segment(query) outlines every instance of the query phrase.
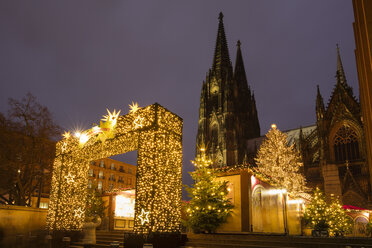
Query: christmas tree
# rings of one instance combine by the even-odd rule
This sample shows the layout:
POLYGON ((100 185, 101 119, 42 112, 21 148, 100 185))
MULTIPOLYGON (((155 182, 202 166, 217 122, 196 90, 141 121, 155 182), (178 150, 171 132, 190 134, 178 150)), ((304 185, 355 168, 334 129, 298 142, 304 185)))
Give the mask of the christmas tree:
POLYGON ((191 228, 195 232, 206 232, 210 233, 215 231, 219 225, 225 222, 233 207, 233 206, 227 198, 227 181, 218 181, 215 171, 211 166, 212 162, 205 156, 205 148, 202 146, 200 155, 192 162, 195 167, 195 171, 190 173, 195 183, 191 187, 185 186, 191 198, 190 202, 186 207, 187 219, 185 223, 187 227, 191 228))
POLYGON ((85 214, 86 222, 96 222, 98 218, 103 218, 105 209, 104 201, 103 201, 101 192, 95 187, 95 183, 91 188, 88 188, 88 192, 86 206, 86 210, 85 214))
POLYGON ((313 193, 312 199, 309 205, 307 205, 304 215, 304 219, 310 227, 316 230, 328 230, 331 236, 342 236, 346 233, 351 232, 352 223, 351 219, 347 215, 345 211, 340 203, 338 198, 332 195, 331 196, 330 203, 327 203, 325 196, 319 188, 316 188, 313 193))
POLYGON ((287 135, 281 132, 277 129, 274 123, 272 127, 266 135, 266 139, 262 143, 255 159, 258 171, 271 178, 272 182, 276 185, 279 185, 284 188, 290 193, 295 196, 299 193, 304 192, 305 188, 305 179, 299 169, 303 166, 301 157, 298 151, 295 150, 294 144, 289 147, 287 140, 287 135))
POLYGON ((352 219, 346 213, 346 211, 342 206, 340 202, 338 197, 331 195, 331 201, 329 209, 330 208, 331 209, 330 214, 331 212, 329 223, 330 229, 329 227, 330 233, 330 234, 336 236, 342 236, 346 233, 347 233, 351 232, 352 226, 352 219))
POLYGON ((307 224, 310 227, 315 230, 327 230, 329 227, 329 223, 331 212, 331 208, 330 210, 329 206, 326 201, 325 196, 319 188, 316 188, 313 193, 313 195, 310 204, 307 205, 304 214, 304 219, 307 224))

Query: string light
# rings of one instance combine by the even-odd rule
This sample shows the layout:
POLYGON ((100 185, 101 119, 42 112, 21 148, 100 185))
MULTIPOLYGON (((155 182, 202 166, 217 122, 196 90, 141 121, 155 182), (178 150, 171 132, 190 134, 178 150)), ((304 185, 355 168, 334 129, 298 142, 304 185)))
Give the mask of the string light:
POLYGON ((179 232, 181 221, 182 157, 182 129, 183 123, 182 119, 158 104, 154 104, 143 108, 138 107, 127 115, 119 116, 120 111, 109 112, 99 126, 95 126, 89 130, 81 131, 79 135, 74 137, 65 137, 56 144, 56 158, 53 166, 52 185, 47 221, 47 227, 52 230, 81 230, 85 216, 85 207, 88 183, 89 162, 95 160, 137 150, 137 171, 135 207, 134 232, 139 233, 160 232, 179 232), (86 134, 89 138, 81 146, 80 139, 82 134, 86 134), (141 215, 143 209, 149 213, 145 216, 141 215), (147 217, 148 221, 143 222, 140 217, 147 217), (70 182, 73 178, 73 183, 66 183, 67 178, 70 182), (63 150, 62 148, 64 143, 66 144, 63 150))

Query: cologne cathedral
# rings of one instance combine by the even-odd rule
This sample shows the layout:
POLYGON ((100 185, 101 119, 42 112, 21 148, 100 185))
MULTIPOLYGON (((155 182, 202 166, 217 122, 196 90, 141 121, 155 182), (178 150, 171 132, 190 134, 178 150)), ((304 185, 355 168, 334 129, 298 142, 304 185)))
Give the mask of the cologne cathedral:
POLYGON ((212 67, 208 72, 205 81, 203 82, 200 100, 199 119, 197 141, 197 147, 202 144, 206 145, 208 156, 214 161, 215 165, 221 167, 234 165, 242 163, 247 154, 247 140, 260 136, 260 129, 254 95, 248 85, 241 52, 240 41, 237 42, 237 52, 235 66, 234 70, 230 60, 223 22, 223 14, 220 12, 218 31, 212 67))
MULTIPOLYGON (((327 195, 333 194, 341 197, 343 204, 364 208, 371 207, 371 189, 368 166, 366 159, 366 151, 362 115, 359 101, 355 98, 352 88, 348 85, 341 60, 339 48, 337 46, 337 60, 336 81, 333 92, 327 105, 325 105, 318 86, 315 104, 316 123, 311 126, 286 131, 290 145, 294 143, 301 153, 304 164, 304 173, 309 187, 319 187, 324 190, 327 195)), ((237 53, 234 71, 230 58, 224 29, 222 12, 219 16, 219 23, 212 67, 208 72, 202 87, 199 114, 198 131, 196 143, 198 147, 205 144, 207 154, 217 167, 231 166, 246 163, 253 164, 255 155, 265 136, 260 136, 260 128, 254 95, 248 84, 241 51, 241 43, 237 41, 237 53)))

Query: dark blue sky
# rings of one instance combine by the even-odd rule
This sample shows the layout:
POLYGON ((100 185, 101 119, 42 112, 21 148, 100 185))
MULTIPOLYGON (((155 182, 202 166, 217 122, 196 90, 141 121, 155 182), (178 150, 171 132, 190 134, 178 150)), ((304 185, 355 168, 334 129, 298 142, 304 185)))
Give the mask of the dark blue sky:
POLYGON ((142 107, 157 102, 184 118, 184 171, 193 170, 189 160, 193 160, 201 85, 212 62, 218 23, 218 13, 222 10, 231 59, 235 64, 236 42, 239 38, 242 43, 242 51, 249 84, 255 93, 262 135, 266 133, 272 122, 276 123, 281 131, 313 124, 315 120, 315 105, 316 85, 319 84, 326 103, 335 83, 336 61, 336 42, 340 45, 342 59, 348 81, 359 98, 354 50, 355 46, 352 24, 354 20, 351 0, 305 0, 217 1, 213 0, 177 1, 106 1, 98 0, 74 1, 5 0, 0 2, 0 112, 7 112, 7 98, 22 98, 28 91, 36 96, 40 103, 47 106, 54 115, 56 122, 66 130, 72 130, 78 127, 88 129, 109 109, 121 109, 123 114, 128 112, 128 104, 136 100, 142 107))

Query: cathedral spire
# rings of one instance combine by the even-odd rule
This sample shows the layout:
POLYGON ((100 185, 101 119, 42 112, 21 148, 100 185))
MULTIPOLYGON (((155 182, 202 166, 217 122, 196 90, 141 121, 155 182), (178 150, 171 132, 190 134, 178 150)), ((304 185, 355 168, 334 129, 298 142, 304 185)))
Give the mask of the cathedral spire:
POLYGON ((325 108, 323 98, 321 95, 319 88, 319 85, 317 85, 317 90, 316 107, 316 112, 317 120, 319 120, 323 119, 324 114, 325 112, 325 108))
POLYGON ((240 46, 241 46, 241 43, 239 39, 237 42, 237 52, 235 65, 234 74, 235 79, 239 82, 239 87, 241 90, 245 90, 248 91, 248 88, 246 74, 245 70, 244 65, 243 59, 240 46))
POLYGON ((336 45, 337 49, 337 62, 336 81, 336 89, 338 86, 342 86, 351 97, 354 97, 352 88, 347 84, 347 82, 341 59, 339 45, 338 47, 338 44, 336 45))
POLYGON ((336 45, 337 49, 337 71, 336 73, 337 83, 340 83, 345 86, 347 85, 346 80, 346 79, 342 63, 341 59, 340 52, 338 44, 336 45))
POLYGON ((229 55, 227 43, 224 28, 223 20, 223 16, 222 12, 220 12, 219 17, 219 23, 217 37, 214 56, 213 63, 213 68, 212 66, 213 71, 218 72, 224 71, 227 68, 231 67, 231 63, 229 55))
POLYGON ((260 135, 260 126, 258 117, 258 113, 257 110, 255 96, 253 91, 252 96, 252 105, 253 123, 253 133, 252 137, 259 137, 260 135))

